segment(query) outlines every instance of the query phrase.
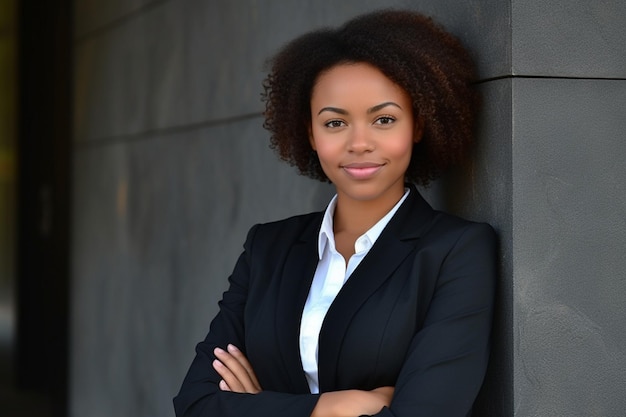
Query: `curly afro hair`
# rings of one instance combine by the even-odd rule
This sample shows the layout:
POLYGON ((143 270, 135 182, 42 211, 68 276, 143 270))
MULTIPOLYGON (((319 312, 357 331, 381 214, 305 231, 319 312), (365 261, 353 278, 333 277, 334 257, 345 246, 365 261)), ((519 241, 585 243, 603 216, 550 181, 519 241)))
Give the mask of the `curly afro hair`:
POLYGON ((423 138, 414 145, 411 160, 406 173, 406 180, 423 185, 438 177, 450 166, 460 161, 466 154, 472 141, 475 116, 480 99, 472 84, 475 78, 473 61, 458 39, 448 33, 426 16, 410 11, 385 10, 367 14, 354 18, 338 29, 322 29, 300 36, 288 44, 269 61, 271 69, 263 84, 264 90, 262 97, 265 103, 264 126, 271 134, 271 146, 281 158, 297 168, 300 174, 323 181, 328 180, 308 139, 311 120, 310 105, 312 90, 320 74, 339 64, 348 63, 367 63, 376 67, 390 79, 406 91, 411 98, 414 118, 423 124, 423 138))

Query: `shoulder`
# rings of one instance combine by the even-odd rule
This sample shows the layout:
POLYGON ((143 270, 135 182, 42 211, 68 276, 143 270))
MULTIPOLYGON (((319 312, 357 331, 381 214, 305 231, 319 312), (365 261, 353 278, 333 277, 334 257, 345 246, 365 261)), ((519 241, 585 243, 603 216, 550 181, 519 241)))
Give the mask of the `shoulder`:
POLYGON ((323 216, 323 212, 310 212, 312 213, 301 214, 280 220, 264 223, 260 223, 256 225, 259 233, 268 234, 272 234, 276 233, 281 234, 297 234, 321 222, 323 216))
POLYGON ((440 283, 448 281, 443 276, 450 278, 464 277, 464 281, 471 281, 478 285, 493 286, 497 265, 497 236, 492 226, 487 223, 472 221, 437 211, 436 219, 427 237, 429 247, 436 248, 433 252, 438 254, 440 261, 441 275, 439 279, 440 283))
POLYGON ((461 247, 468 253, 491 253, 495 255, 495 250, 497 237, 495 231, 492 226, 487 223, 472 221, 441 212, 437 225, 438 233, 452 245, 451 250, 455 248, 457 249, 461 247))
POLYGON ((298 240, 306 240, 312 238, 316 239, 323 216, 323 212, 314 212, 303 214, 276 221, 256 224, 249 230, 247 242, 256 246, 260 245, 265 246, 277 245, 284 246, 289 245, 298 240))
POLYGON ((409 184, 412 192, 406 202, 398 211, 396 219, 392 220, 392 230, 402 238, 412 239, 417 238, 424 243, 447 246, 452 245, 464 235, 477 235, 490 242, 496 238, 493 228, 489 224, 468 220, 433 208, 421 195, 413 185, 409 184))
POLYGON ((413 264, 418 267, 420 284, 422 293, 425 297, 433 299, 437 297, 446 295, 459 300, 464 300, 464 294, 491 304, 495 289, 498 264, 496 235, 493 228, 486 223, 472 221, 438 211, 434 211, 432 219, 427 230, 418 240, 416 244, 417 249, 413 264), (480 289, 479 293, 475 292, 480 289))
MULTIPOLYGON (((491 261, 496 256, 497 237, 493 227, 487 223, 473 221, 433 209, 432 216, 419 237, 419 247, 426 249, 432 257, 439 258, 441 263, 462 259, 485 256, 485 261, 491 261)), ((480 260, 475 258, 474 262, 480 260)))
POLYGON ((435 211, 435 214, 433 218, 432 228, 429 232, 437 235, 456 240, 466 234, 476 234, 490 240, 495 238, 495 232, 492 226, 487 223, 468 220, 454 215, 439 211, 435 211))

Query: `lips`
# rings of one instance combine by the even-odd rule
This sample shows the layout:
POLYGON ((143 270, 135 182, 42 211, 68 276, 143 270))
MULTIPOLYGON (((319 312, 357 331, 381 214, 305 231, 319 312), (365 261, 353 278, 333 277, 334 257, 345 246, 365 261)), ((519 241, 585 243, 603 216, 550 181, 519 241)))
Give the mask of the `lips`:
POLYGON ((356 179, 361 180, 367 179, 375 175, 384 165, 384 164, 365 162, 362 163, 353 163, 342 166, 342 169, 350 176, 356 179))

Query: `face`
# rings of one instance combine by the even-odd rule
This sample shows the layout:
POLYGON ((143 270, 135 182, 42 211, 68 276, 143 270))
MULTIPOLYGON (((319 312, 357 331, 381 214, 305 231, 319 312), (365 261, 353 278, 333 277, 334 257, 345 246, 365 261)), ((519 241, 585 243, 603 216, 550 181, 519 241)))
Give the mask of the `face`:
POLYGON ((335 66, 320 75, 312 91, 310 141, 319 158, 323 170, 336 188, 339 200, 348 199, 366 201, 397 202, 404 192, 404 177, 410 161, 413 144, 420 140, 421 133, 413 118, 411 99, 407 93, 376 68, 366 63, 349 63, 335 66))

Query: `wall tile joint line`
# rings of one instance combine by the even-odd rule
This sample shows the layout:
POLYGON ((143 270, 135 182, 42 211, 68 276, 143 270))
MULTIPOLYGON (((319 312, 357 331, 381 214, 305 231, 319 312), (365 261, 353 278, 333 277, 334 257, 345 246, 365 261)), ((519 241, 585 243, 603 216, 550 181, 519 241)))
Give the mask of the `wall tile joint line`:
POLYGON ((90 39, 103 35, 103 34, 123 25, 129 21, 134 19, 150 10, 155 8, 171 0, 154 0, 128 13, 103 24, 103 25, 87 31, 75 38, 75 43, 78 44, 82 43, 90 39))
POLYGON ((508 79, 543 79, 566 80, 586 80, 609 81, 626 81, 626 78, 618 77, 586 77, 564 76, 552 76, 530 75, 507 75, 505 76, 500 76, 483 79, 476 81, 475 84, 478 85, 490 82, 508 79))
POLYGON ((196 130, 215 127, 221 125, 230 124, 262 117, 262 113, 249 113, 242 115, 200 122, 183 125, 178 125, 155 129, 144 130, 140 132, 88 139, 75 140, 74 147, 78 149, 83 148, 91 148, 116 144, 148 140, 157 136, 173 135, 179 133, 184 133, 196 130))

